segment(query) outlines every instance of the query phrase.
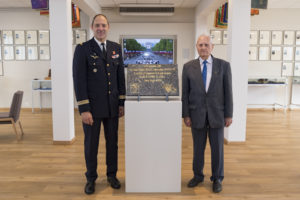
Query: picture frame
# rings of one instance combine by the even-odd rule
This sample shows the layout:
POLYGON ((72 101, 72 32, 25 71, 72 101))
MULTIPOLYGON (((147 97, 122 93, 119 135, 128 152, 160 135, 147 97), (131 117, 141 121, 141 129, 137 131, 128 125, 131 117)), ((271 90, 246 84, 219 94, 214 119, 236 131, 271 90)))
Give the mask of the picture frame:
POLYGON ((282 75, 280 76, 284 77, 289 76, 293 76, 293 63, 291 62, 283 62, 282 65, 282 72, 281 70, 282 75))
POLYGON ((4 30, 2 33, 2 40, 4 45, 13 45, 13 31, 9 30, 4 30))
POLYGON ((228 44, 228 31, 224 30, 223 33, 223 43, 224 45, 228 44))
POLYGON ((24 45, 25 43, 25 31, 21 30, 18 30, 14 31, 14 40, 16 45, 24 45))
POLYGON ((271 35, 272 43, 271 41, 272 45, 282 45, 283 33, 282 31, 272 31, 272 37, 271 35))
POLYGON ((295 40, 295 31, 284 31, 284 45, 293 45, 295 40))
POLYGON ((281 60, 282 54, 282 50, 281 46, 272 46, 271 49, 271 60, 276 61, 281 60))
POLYGON ((259 60, 261 61, 265 61, 269 60, 270 54, 270 48, 268 47, 259 47, 259 60))
POLYGON ((300 47, 296 47, 295 50, 295 61, 300 61, 300 47))
POLYGON ((50 60, 50 47, 48 46, 40 46, 39 49, 39 56, 40 60, 50 60))
POLYGON ((300 62, 295 62, 294 67, 294 74, 292 75, 296 76, 300 76, 300 62))
POLYGON ((217 45, 222 44, 222 31, 216 30, 212 30, 210 34, 211 40, 213 44, 217 45))
POLYGON ((260 31, 259 42, 259 44, 263 45, 267 45, 270 44, 270 31, 260 31))
POLYGON ((294 51, 293 47, 283 47, 283 60, 286 61, 292 61, 293 59, 294 51))
POLYGON ((26 50, 24 45, 20 46, 15 46, 15 60, 26 60, 26 50))
POLYGON ((79 44, 85 42, 86 42, 87 34, 86 36, 86 31, 81 29, 77 29, 74 31, 75 35, 75 44, 79 44))
POLYGON ((30 45, 35 44, 37 44, 37 31, 35 30, 28 30, 30 31, 26 31, 26 44, 30 45))
POLYGON ((3 60, 9 61, 10 60, 14 60, 14 47, 12 46, 3 46, 3 60))
POLYGON ((296 45, 300 45, 300 31, 296 31, 296 45))
POLYGON ((37 46, 27 46, 27 60, 38 60, 38 51, 37 46))
POLYGON ((249 49, 249 60, 257 60, 258 55, 257 48, 256 46, 250 46, 249 49))
POLYGON ((49 30, 39 30, 39 38, 38 36, 39 40, 39 44, 45 45, 49 45, 50 41, 50 37, 49 30))
POLYGON ((249 40, 249 44, 252 45, 256 45, 258 42, 258 31, 250 31, 249 40))

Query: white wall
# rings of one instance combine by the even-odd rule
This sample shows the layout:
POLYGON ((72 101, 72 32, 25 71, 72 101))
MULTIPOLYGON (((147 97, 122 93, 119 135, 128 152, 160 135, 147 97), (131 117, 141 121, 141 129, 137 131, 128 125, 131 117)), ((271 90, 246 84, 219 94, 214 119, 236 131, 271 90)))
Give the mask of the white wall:
MULTIPOLYGON (((30 108, 32 105, 31 80, 35 78, 42 79, 48 76, 48 70, 50 67, 50 61, 29 61, 3 61, 4 72, 4 76, 0 76, 0 108, 5 108, 10 107, 11 102, 12 98, 14 92, 18 90, 24 90, 24 95, 22 105, 23 108, 30 108)), ((39 12, 31 9, 5 9, 7 10, 0 9, 0 30, 39 30, 43 29, 48 30, 49 28, 49 16, 40 16, 39 12)), ((43 107, 51 107, 51 98, 50 93, 44 93, 42 97, 43 97, 43 107)), ((89 29, 89 18, 83 13, 81 13, 81 19, 82 29, 89 29)), ((34 98, 34 103, 35 107, 39 107, 39 99, 37 93, 35 93, 34 98)))
MULTIPOLYGON (((251 16, 251 30, 300 30, 300 22, 299 24, 300 10, 298 9, 268 9, 266 10, 260 10, 260 14, 255 16, 251 16)), ((266 104, 275 102, 283 104, 285 103, 289 103, 291 97, 290 96, 291 84, 289 84, 286 92, 284 87, 278 87, 272 88, 268 87, 262 88, 263 87, 257 88, 249 88, 248 93, 248 104, 258 104, 262 103, 266 104)), ((281 77, 281 69, 282 61, 249 61, 248 77, 281 77)), ((216 57, 226 59, 226 45, 215 45, 213 53, 216 57)), ((211 13, 209 19, 210 29, 215 31, 214 22, 214 14, 216 13, 211 13)), ((259 107, 263 108, 269 106, 260 105, 247 107, 259 107)), ((291 83, 290 78, 287 82, 291 83)))

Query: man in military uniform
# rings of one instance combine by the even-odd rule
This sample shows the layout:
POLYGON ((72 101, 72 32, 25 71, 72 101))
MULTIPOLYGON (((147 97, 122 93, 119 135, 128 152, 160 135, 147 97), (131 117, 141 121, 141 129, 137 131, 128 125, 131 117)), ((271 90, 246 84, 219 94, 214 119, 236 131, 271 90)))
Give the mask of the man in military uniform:
POLYGON ((106 153, 107 179, 113 189, 120 189, 120 183, 116 176, 118 159, 118 117, 124 116, 125 84, 124 69, 122 55, 121 46, 113 41, 106 40, 109 27, 109 23, 105 15, 99 14, 94 17, 91 27, 95 36, 90 40, 77 46, 74 54, 73 65, 73 73, 74 85, 79 111, 82 119, 84 132, 85 136, 84 143, 86 166, 87 170, 85 174, 88 182, 85 186, 85 194, 93 194, 95 190, 95 182, 98 176, 97 171, 97 159, 99 139, 101 121, 103 124, 106 143, 106 153))

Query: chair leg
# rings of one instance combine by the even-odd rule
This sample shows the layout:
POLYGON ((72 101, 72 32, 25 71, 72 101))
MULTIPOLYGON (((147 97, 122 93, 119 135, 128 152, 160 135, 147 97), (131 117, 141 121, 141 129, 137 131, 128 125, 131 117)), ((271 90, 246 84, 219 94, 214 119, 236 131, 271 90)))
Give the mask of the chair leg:
POLYGON ((24 133, 20 120, 19 122, 18 120, 21 131, 21 134, 23 137, 24 133))
POLYGON ((15 123, 12 119, 11 123, 12 121, 12 125, 16 135, 18 141, 19 139, 16 127, 15 123))

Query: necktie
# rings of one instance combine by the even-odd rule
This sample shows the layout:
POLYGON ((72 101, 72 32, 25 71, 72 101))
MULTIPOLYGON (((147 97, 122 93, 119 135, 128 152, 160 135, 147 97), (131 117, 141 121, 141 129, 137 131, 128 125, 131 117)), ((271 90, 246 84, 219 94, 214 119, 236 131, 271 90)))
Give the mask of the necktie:
POLYGON ((104 43, 101 43, 102 48, 102 52, 105 58, 106 58, 106 54, 105 45, 104 43))
POLYGON ((203 63, 202 78, 204 83, 204 87, 206 91, 206 85, 207 71, 207 67, 206 63, 207 65, 207 60, 204 60, 203 63))

